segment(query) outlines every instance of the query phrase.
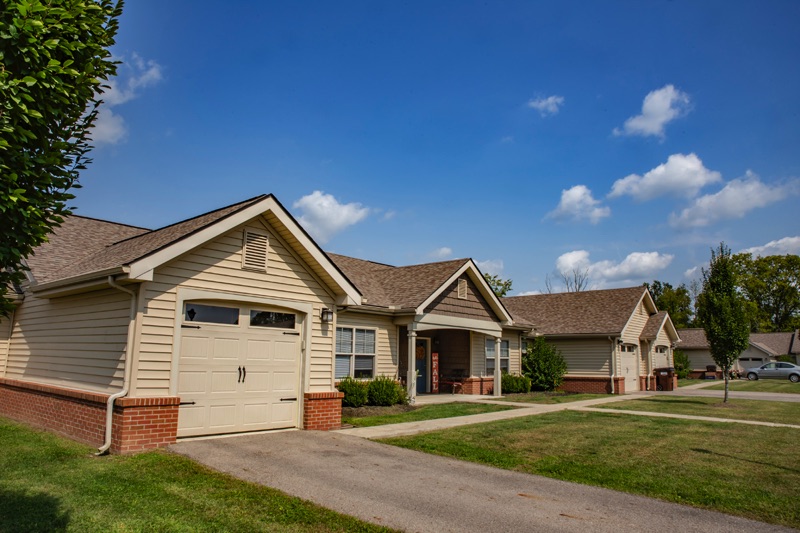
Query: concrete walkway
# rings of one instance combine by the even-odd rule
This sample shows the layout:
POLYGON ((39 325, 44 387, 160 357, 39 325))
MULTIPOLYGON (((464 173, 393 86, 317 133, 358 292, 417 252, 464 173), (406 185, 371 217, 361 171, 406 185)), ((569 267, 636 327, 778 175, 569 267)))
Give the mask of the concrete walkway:
POLYGON ((505 532, 528 531, 569 532, 673 531, 707 533, 739 531, 758 532, 791 530, 754 521, 620 492, 489 467, 386 445, 336 432, 287 431, 219 439, 186 441, 173 445, 170 449, 215 469, 245 480, 275 488, 334 510, 377 524, 412 532, 505 532))

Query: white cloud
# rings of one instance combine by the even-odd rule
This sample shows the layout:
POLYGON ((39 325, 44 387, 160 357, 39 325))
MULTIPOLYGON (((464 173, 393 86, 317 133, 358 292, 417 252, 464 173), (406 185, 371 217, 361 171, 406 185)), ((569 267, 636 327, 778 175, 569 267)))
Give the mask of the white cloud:
POLYGON ((490 259, 482 261, 474 261, 482 273, 487 273, 495 275, 502 275, 504 264, 503 259, 490 259))
POLYGON ((107 82, 108 87, 99 97, 103 102, 99 108, 98 115, 92 133, 93 144, 117 144, 127 137, 127 127, 123 117, 111 109, 138 97, 140 90, 154 85, 162 80, 162 70, 160 65, 152 60, 145 60, 134 53, 129 62, 120 57, 122 63, 118 67, 118 75, 107 82))
POLYGON ((689 278, 694 278, 700 269, 699 265, 686 270, 684 273, 684 277, 689 278))
POLYGON ((595 199, 592 195, 592 191, 584 185, 577 185, 562 191, 561 199, 557 208, 546 215, 546 218, 563 219, 572 219, 577 221, 585 219, 590 221, 590 223, 595 224, 599 223, 602 218, 610 216, 611 212, 609 207, 599 205, 600 201, 595 199))
POLYGON ((641 114, 628 118, 625 122, 622 130, 614 129, 613 134, 618 135, 632 135, 664 137, 664 125, 688 112, 690 101, 688 94, 680 91, 670 84, 660 89, 649 92, 644 99, 641 114))
POLYGON ((700 189, 707 185, 721 181, 722 177, 719 172, 707 169, 696 154, 692 153, 687 155, 679 154, 670 155, 667 162, 652 169, 643 175, 632 174, 615 182, 608 196, 612 198, 628 194, 638 201, 644 201, 665 195, 682 196, 691 198, 697 195, 700 189))
POLYGON ((554 115, 558 113, 565 100, 563 96, 553 95, 548 97, 542 97, 529 100, 527 104, 528 107, 538 110, 541 116, 554 115))
POLYGON ((542 291, 536 290, 532 290, 530 291, 526 291, 516 294, 512 295, 515 296, 519 296, 538 295, 543 294, 542 291))
POLYGON ((761 182, 758 176, 748 170, 744 177, 730 181, 724 188, 716 193, 705 195, 696 199, 691 205, 683 210, 679 215, 671 213, 669 221, 673 227, 682 228, 707 226, 719 220, 744 217, 749 211, 766 206, 784 199, 788 196, 800 193, 800 180, 793 180, 780 185, 771 186, 761 182))
POLYGON ((389 210, 384 213, 383 218, 384 222, 392 219, 396 216, 397 212, 393 210, 389 210))
POLYGON ((332 195, 316 190, 310 194, 302 197, 293 204, 293 208, 302 210, 302 214, 297 220, 319 243, 325 243, 333 236, 346 228, 359 222, 369 215, 371 209, 364 207, 359 203, 340 204, 332 195))
POLYGON ((453 252, 451 248, 447 247, 441 247, 431 252, 429 255, 434 258, 439 259, 446 259, 451 257, 453 252))
POLYGON ((776 240, 771 241, 764 245, 748 248, 741 251, 743 253, 749 253, 758 257, 762 257, 774 255, 800 255, 800 236, 786 237, 776 240))
POLYGON ((674 256, 670 254, 662 254, 658 252, 632 252, 620 262, 607 260, 592 262, 588 250, 576 250, 561 255, 556 262, 556 271, 561 274, 571 274, 573 270, 588 271, 589 281, 593 287, 601 288, 615 282, 634 283, 655 277, 655 273, 667 267, 672 261, 674 256))

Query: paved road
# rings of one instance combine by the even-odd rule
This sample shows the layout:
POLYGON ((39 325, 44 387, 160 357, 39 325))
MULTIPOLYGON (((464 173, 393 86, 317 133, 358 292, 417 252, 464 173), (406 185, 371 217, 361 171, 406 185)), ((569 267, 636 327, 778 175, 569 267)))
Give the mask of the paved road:
POLYGON ((173 451, 240 478, 272 487, 340 512, 371 522, 406 531, 465 532, 545 531, 564 532, 679 531, 683 532, 790 531, 779 527, 614 491, 498 469, 385 445, 357 437, 332 432, 288 431, 218 439, 185 441, 172 446, 173 451))

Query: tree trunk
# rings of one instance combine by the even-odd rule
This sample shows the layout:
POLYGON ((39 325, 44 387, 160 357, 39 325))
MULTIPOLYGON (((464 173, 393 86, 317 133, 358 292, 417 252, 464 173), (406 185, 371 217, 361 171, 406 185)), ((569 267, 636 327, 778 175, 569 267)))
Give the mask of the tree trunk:
POLYGON ((723 368, 725 384, 724 393, 724 398, 723 403, 727 403, 728 399, 729 387, 729 367, 725 367, 723 368))

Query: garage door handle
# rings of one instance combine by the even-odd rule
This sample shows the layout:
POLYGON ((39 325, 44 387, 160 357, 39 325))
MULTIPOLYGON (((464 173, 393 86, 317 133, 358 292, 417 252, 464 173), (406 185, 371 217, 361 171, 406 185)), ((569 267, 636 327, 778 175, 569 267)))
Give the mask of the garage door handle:
POLYGON ((286 398, 281 398, 280 401, 297 401, 297 397, 288 397, 286 398))
POLYGON ((244 383, 246 379, 246 367, 243 366, 242 369, 242 383, 244 383))
POLYGON ((242 368, 240 365, 238 368, 238 376, 237 383, 241 383, 242 381, 242 368))

